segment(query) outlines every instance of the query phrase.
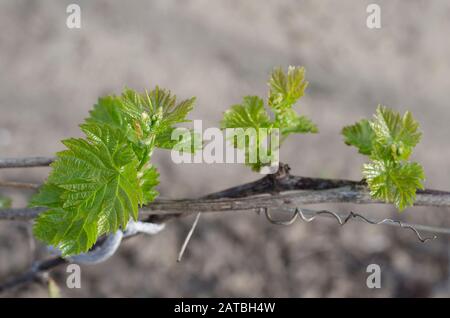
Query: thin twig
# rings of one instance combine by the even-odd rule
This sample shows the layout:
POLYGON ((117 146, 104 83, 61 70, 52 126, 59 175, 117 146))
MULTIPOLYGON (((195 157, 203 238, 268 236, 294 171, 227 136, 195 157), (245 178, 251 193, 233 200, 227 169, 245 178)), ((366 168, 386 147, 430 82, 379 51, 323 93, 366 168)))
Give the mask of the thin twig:
POLYGON ((180 262, 181 261, 188 244, 190 240, 192 235, 194 232, 199 220, 201 213, 197 213, 196 217, 185 239, 178 256, 177 261, 178 262, 180 262))
POLYGON ((0 168, 14 168, 35 167, 49 166, 55 159, 54 157, 25 157, 21 158, 0 158, 0 168))
POLYGON ((16 208, 0 209, 0 220, 26 221, 31 220, 38 216, 38 215, 46 210, 46 208, 42 208, 40 207, 38 208, 16 208))
MULTIPOLYGON (((294 207, 309 204, 327 203, 384 204, 384 202, 373 200, 365 187, 345 187, 327 190, 301 190, 284 192, 273 195, 264 194, 245 197, 206 199, 157 199, 140 210, 141 216, 146 217, 153 215, 169 215, 192 214, 198 212, 223 212, 234 211, 257 210, 265 208, 278 209, 287 206, 294 207)), ((421 206, 450 207, 450 192, 424 192, 418 193, 414 205, 421 206)), ((16 208, 14 209, 0 209, 0 220, 29 220, 34 218, 45 209, 39 208, 16 208)))
POLYGON ((16 182, 8 181, 4 181, 0 180, 0 187, 12 188, 23 189, 29 189, 34 190, 38 189, 40 185, 39 184, 29 183, 16 182))

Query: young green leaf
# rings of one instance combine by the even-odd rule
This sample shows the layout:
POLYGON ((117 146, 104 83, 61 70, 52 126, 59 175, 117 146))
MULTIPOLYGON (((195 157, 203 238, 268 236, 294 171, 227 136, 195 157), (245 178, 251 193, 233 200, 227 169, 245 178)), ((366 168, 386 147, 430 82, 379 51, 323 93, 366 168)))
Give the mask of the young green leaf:
MULTIPOLYGON (((57 211, 66 210, 68 217, 73 215, 74 219, 56 224, 54 228, 58 229, 58 242, 47 235, 45 229, 40 228, 46 223, 40 223, 40 217, 35 225, 35 232, 38 238, 44 241, 50 241, 54 244, 59 246, 63 243, 62 251, 64 255, 75 254, 90 248, 100 234, 116 232, 120 227, 125 228, 130 218, 137 219, 138 213, 138 205, 144 202, 142 189, 139 185, 136 169, 138 162, 130 145, 120 131, 114 130, 107 126, 87 124, 81 126, 88 139, 69 139, 62 142, 68 149, 57 154, 58 158, 52 165, 53 170, 48 179, 48 184, 57 185, 58 190, 54 193, 50 193, 46 190, 46 197, 59 195, 61 203, 57 211), (84 235, 89 238, 80 242, 77 238, 84 235)), ((44 201, 40 201, 38 205, 44 205, 44 201)))
POLYGON ((232 142, 235 148, 241 149, 245 151, 245 162, 255 171, 259 171, 263 164, 260 159, 265 150, 261 148, 260 140, 259 136, 261 128, 265 128, 270 129, 272 125, 268 114, 264 107, 264 103, 262 99, 256 96, 245 96, 243 100, 242 104, 235 105, 225 112, 221 125, 222 129, 229 128, 235 128, 235 135, 230 142, 232 142))
POLYGON ((170 128, 158 134, 155 140, 155 146, 162 149, 166 149, 170 150, 174 148, 176 144, 178 149, 189 149, 189 153, 194 153, 199 150, 202 149, 201 138, 200 134, 193 131, 194 130, 189 130, 187 134, 183 136, 182 140, 175 140, 173 134, 175 130, 181 128, 170 128))
POLYGON ((302 67, 297 67, 289 66, 287 74, 285 74, 281 68, 276 68, 272 73, 269 83, 270 88, 269 95, 268 105, 276 111, 282 111, 285 109, 290 107, 297 102, 297 100, 303 96, 308 83, 305 79, 305 69, 302 67))
POLYGON ((159 174, 157 170, 154 166, 152 166, 146 169, 145 169, 139 179, 141 190, 142 188, 143 198, 143 204, 146 204, 153 201, 159 194, 155 189, 155 188, 159 183, 159 174))
POLYGON ((250 166, 253 170, 258 171, 275 160, 275 152, 267 151, 262 144, 264 139, 259 136, 262 129, 267 127, 269 134, 275 134, 275 129, 280 133, 276 135, 281 137, 281 141, 276 143, 278 148, 280 144, 289 134, 296 133, 318 133, 318 128, 311 120, 304 116, 300 116, 292 108, 299 98, 303 96, 307 83, 305 80, 305 72, 304 68, 290 66, 286 75, 281 68, 275 69, 272 73, 269 83, 269 93, 268 104, 269 108, 273 113, 273 120, 265 108, 263 100, 256 96, 246 96, 241 104, 233 106, 225 112, 221 125, 222 129, 231 128, 238 128, 242 129, 232 141, 235 147, 239 149, 245 147, 246 164, 250 166), (254 128, 257 139, 248 144, 257 145, 252 149, 241 142, 237 142, 236 139, 241 139, 248 138, 249 133, 249 128, 254 128), (257 161, 250 160, 256 156, 257 161))
POLYGON ((407 161, 416 145, 420 140, 421 135, 418 122, 413 119, 411 112, 406 112, 402 117, 399 113, 379 105, 372 121, 363 120, 351 126, 344 127, 342 131, 347 145, 352 145, 358 148, 359 152, 370 157, 371 162, 364 165, 363 175, 366 180, 373 198, 392 203, 401 211, 414 204, 417 189, 423 189, 424 171, 420 164, 407 161))
POLYGON ((121 99, 123 103, 123 111, 133 120, 138 121, 143 124, 143 129, 150 132, 149 128, 151 127, 153 133, 160 133, 166 129, 170 128, 174 125, 179 123, 188 122, 186 118, 187 114, 193 109, 195 98, 185 100, 177 104, 175 95, 172 95, 170 91, 157 87, 145 95, 141 95, 131 90, 126 90, 121 99))
POLYGON ((293 133, 318 133, 318 128, 310 119, 305 116, 300 116, 292 109, 286 109, 282 115, 277 116, 277 120, 275 121, 274 126, 280 129, 282 136, 287 136, 293 133))
POLYGON ((172 95, 170 91, 156 87, 155 89, 145 94, 139 94, 133 90, 127 89, 120 97, 112 96, 101 98, 90 113, 90 117, 85 121, 90 122, 104 123, 114 127, 120 128, 127 136, 130 141, 134 143, 134 147, 138 153, 144 153, 148 155, 148 151, 143 151, 142 148, 151 148, 154 146, 172 150, 174 143, 168 142, 175 125, 179 123, 188 122, 187 115, 193 108, 195 98, 185 100, 177 104, 176 101, 176 96, 172 95))
POLYGON ((372 151, 372 144, 375 136, 370 124, 368 120, 364 119, 358 122, 353 125, 344 127, 342 133, 345 138, 345 143, 348 145, 352 145, 358 148, 359 153, 366 155, 371 155, 372 151))
POLYGON ((363 175, 366 180, 373 198, 383 200, 387 202, 392 202, 401 212, 407 207, 413 205, 416 197, 416 193, 417 189, 423 189, 424 187, 422 182, 425 177, 423 169, 421 165, 417 163, 395 163, 387 161, 378 161, 376 160, 368 164, 365 164, 363 170, 363 175))
POLYGON ((62 196, 64 192, 64 189, 55 184, 49 183, 48 181, 40 187, 39 192, 32 197, 29 204, 31 206, 38 207, 38 206, 51 208, 55 208, 62 207, 63 203, 62 196))
POLYGON ((120 229, 125 229, 130 219, 138 219, 138 207, 154 200, 158 194, 155 188, 159 182, 159 175, 155 167, 149 163, 154 147, 171 148, 176 144, 168 141, 168 137, 175 128, 175 124, 187 121, 186 115, 192 109, 194 98, 176 104, 176 97, 168 91, 158 88, 143 95, 128 89, 120 96, 109 96, 100 98, 84 124, 80 126, 87 138, 68 139, 62 142, 68 149, 57 154, 57 159, 52 165, 53 169, 46 183, 32 199, 30 205, 50 208, 45 212, 40 214, 34 225, 34 232, 37 238, 60 249, 63 257, 88 251, 101 235, 114 232, 120 229))
POLYGON ((381 155, 390 156, 394 159, 407 160, 411 154, 413 149, 421 139, 421 132, 418 130, 419 126, 418 122, 413 119, 411 112, 406 112, 403 117, 400 114, 380 105, 378 106, 376 114, 372 123, 372 128, 374 132, 376 142, 385 149, 381 151, 381 155))
POLYGON ((268 128, 271 124, 269 116, 267 112, 264 107, 264 103, 262 99, 256 96, 245 96, 243 100, 242 104, 235 105, 225 112, 221 125, 222 128, 246 128, 250 127, 257 128, 268 128))

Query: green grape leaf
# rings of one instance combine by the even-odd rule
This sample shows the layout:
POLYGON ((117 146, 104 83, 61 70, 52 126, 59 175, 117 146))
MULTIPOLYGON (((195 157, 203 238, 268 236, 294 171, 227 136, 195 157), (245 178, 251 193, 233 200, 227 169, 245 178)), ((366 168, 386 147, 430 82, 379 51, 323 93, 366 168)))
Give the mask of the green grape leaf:
MULTIPOLYGON (((43 188, 40 194, 32 201, 33 205, 44 206, 52 208, 39 216, 34 226, 35 235, 42 241, 59 247, 65 256, 87 251, 96 241, 100 235, 117 231, 120 227, 125 228, 130 218, 137 219, 138 213, 138 205, 144 203, 144 195, 138 181, 136 166, 138 162, 131 147, 126 138, 119 130, 115 130, 106 125, 85 124, 81 126, 88 139, 68 139, 62 142, 68 149, 57 154, 57 159, 52 165, 53 169, 48 179, 48 183, 43 188)), ((151 177, 143 183, 149 185, 151 177)))
POLYGON ((369 121, 364 119, 358 122, 353 125, 347 126, 342 129, 342 134, 344 135, 346 144, 354 146, 358 149, 359 153, 366 155, 371 155, 373 146, 372 145, 375 136, 369 121))
POLYGON ((157 87, 145 95, 141 95, 132 90, 127 90, 122 94, 123 110, 130 118, 141 121, 144 127, 140 127, 145 131, 150 130, 154 133, 163 131, 178 123, 188 122, 187 115, 193 108, 195 102, 195 98, 185 100, 177 104, 175 95, 172 95, 170 91, 157 87))
POLYGON ((121 111, 121 106, 122 102, 120 97, 112 96, 106 96, 98 99, 98 102, 94 106, 94 107, 89 113, 90 117, 86 119, 86 123, 92 123, 99 122, 97 123, 107 124, 113 127, 122 129, 127 126, 125 119, 121 111))
POLYGON ((318 133, 318 128, 310 119, 305 116, 300 116, 292 109, 287 109, 281 114, 277 118, 274 125, 280 129, 282 135, 286 136, 293 133, 318 133))
POLYGON ((250 127, 257 128, 266 128, 270 127, 270 119, 268 114, 264 107, 264 103, 262 99, 256 96, 245 96, 243 100, 242 104, 235 105, 225 112, 221 125, 222 128, 246 128, 250 127))
POLYGON ((416 193, 417 189, 424 189, 423 182, 425 177, 423 169, 421 165, 417 163, 395 163, 387 161, 379 161, 375 160, 368 164, 365 164, 363 168, 363 175, 367 182, 370 189, 370 192, 373 198, 383 200, 387 202, 392 202, 401 211, 408 207, 413 205, 416 197, 416 193))
POLYGON ((276 111, 282 111, 285 109, 289 108, 294 104, 303 96, 308 83, 305 79, 305 69, 302 67, 297 67, 289 66, 287 74, 285 74, 281 68, 276 68, 272 73, 269 83, 270 87, 268 105, 276 111))
POLYGON ((193 98, 181 101, 181 102, 168 108, 169 107, 163 107, 163 118, 162 123, 165 125, 170 127, 176 124, 186 122, 191 122, 186 118, 188 113, 192 111, 196 98, 194 96, 193 98))
POLYGON ((319 128, 309 119, 305 116, 300 116, 291 108, 303 95, 308 83, 305 79, 305 71, 303 67, 294 67, 290 66, 286 75, 281 68, 278 68, 273 71, 269 84, 270 87, 269 94, 268 104, 275 113, 275 117, 274 126, 280 129, 282 137, 285 137, 293 133, 317 133, 319 128))
POLYGON ((262 141, 260 137, 263 132, 261 128, 266 128, 270 132, 272 124, 269 116, 264 107, 264 103, 262 99, 256 96, 245 96, 241 104, 235 105, 225 112, 221 125, 222 129, 230 128, 234 128, 234 134, 228 137, 229 141, 233 143, 234 147, 245 151, 245 163, 251 167, 254 171, 258 171, 267 162, 271 159, 267 156, 267 150, 261 146, 262 141))
MULTIPOLYGON (((57 159, 52 165, 53 169, 46 183, 32 199, 29 205, 47 207, 47 211, 39 215, 34 226, 34 231, 37 238, 60 249, 63 257, 88 251, 101 235, 111 233, 125 228, 131 218, 136 220, 138 216, 138 207, 154 200, 159 193, 154 189, 159 183, 159 175, 155 167, 149 163, 155 147, 172 149, 177 142, 170 139, 175 129, 174 125, 188 121, 185 116, 192 110, 195 99, 191 98, 178 103, 170 91, 157 88, 143 95, 127 88, 121 96, 108 96, 100 98, 81 127, 87 138, 69 139, 62 141, 67 149, 57 154, 57 159)), ((191 142, 187 149, 195 150, 198 146, 196 135, 191 132, 188 138, 184 138, 183 143, 191 142)))
POLYGON ((299 116, 292 107, 303 94, 308 83, 305 80, 305 72, 304 68, 290 66, 286 75, 281 68, 275 69, 272 73, 269 83, 270 88, 269 92, 268 105, 273 114, 269 115, 264 106, 264 101, 257 96, 246 96, 241 104, 235 105, 225 112, 221 124, 222 129, 232 128, 241 129, 235 132, 233 137, 228 139, 236 149, 245 149, 245 163, 251 167, 254 171, 260 171, 262 167, 278 161, 278 153, 279 147, 284 138, 293 133, 317 133, 319 128, 309 119, 305 116, 299 116), (270 139, 270 147, 263 146, 268 139, 260 136, 263 131, 270 139), (257 138, 252 137, 250 133, 256 134, 257 138), (271 137, 276 136, 276 141, 271 137), (251 129, 256 129, 252 133, 251 129), (256 138, 256 142, 251 140, 256 138), (250 143, 254 144, 251 148, 250 143), (267 127, 267 131, 263 129, 267 127), (253 158, 257 158, 256 162, 253 158), (276 145, 274 148, 274 141, 276 145))
POLYGON ((371 126, 375 135, 375 140, 379 145, 377 148, 378 156, 391 157, 395 160, 407 160, 410 156, 414 147, 415 147, 420 140, 421 136, 421 132, 419 130, 419 125, 417 121, 415 121, 410 112, 406 112, 403 117, 398 113, 380 105, 378 107, 371 126))
POLYGON ((143 196, 143 204, 146 204, 153 201, 159 194, 154 188, 159 184, 159 174, 157 170, 154 166, 150 166, 149 168, 145 169, 145 170, 140 178, 140 186, 142 190, 143 196))
POLYGON ((30 206, 35 207, 42 206, 40 207, 56 208, 61 207, 63 204, 62 196, 64 192, 64 189, 58 186, 47 181, 47 182, 40 187, 39 192, 32 197, 29 204, 30 206))
MULTIPOLYGON (((201 138, 200 134, 196 133, 192 130, 189 131, 189 134, 184 135, 181 141, 172 139, 172 134, 177 128, 170 128, 161 133, 156 136, 155 146, 162 149, 167 149, 169 150, 174 148, 178 143, 178 149, 182 148, 183 149, 189 149, 190 153, 194 153, 202 148, 201 142, 199 142, 201 138)), ((179 128, 180 129, 186 129, 184 128, 179 128)))
POLYGON ((165 149, 173 149, 174 142, 170 142, 170 137, 175 125, 179 123, 188 122, 187 115, 193 109, 195 98, 185 100, 177 104, 176 101, 176 96, 172 95, 170 91, 156 87, 155 89, 144 94, 140 94, 127 88, 120 97, 110 96, 101 98, 90 113, 90 117, 86 121, 89 123, 104 123, 122 130, 127 136, 130 141, 135 145, 133 147, 141 162, 145 160, 144 156, 148 156, 151 152, 150 149, 154 146, 165 149))
POLYGON ((260 128, 249 127, 247 128, 235 128, 232 132, 228 130, 226 136, 228 141, 233 145, 233 147, 243 152, 244 158, 244 163, 250 167, 255 171, 260 171, 261 167, 268 165, 278 160, 278 152, 279 144, 276 137, 271 136, 278 133, 271 128, 266 129, 260 128), (269 141, 274 143, 270 145, 269 141))
POLYGON ((357 147, 360 153, 369 156, 372 161, 363 167, 363 175, 367 182, 372 198, 392 203, 401 211, 414 204, 417 189, 423 189, 423 183, 425 176, 422 166, 417 163, 412 163, 408 161, 413 149, 421 139, 418 122, 414 120, 411 113, 407 112, 402 116, 397 112, 380 105, 378 105, 373 121, 364 120, 343 128, 342 133, 345 138, 345 144, 357 147))

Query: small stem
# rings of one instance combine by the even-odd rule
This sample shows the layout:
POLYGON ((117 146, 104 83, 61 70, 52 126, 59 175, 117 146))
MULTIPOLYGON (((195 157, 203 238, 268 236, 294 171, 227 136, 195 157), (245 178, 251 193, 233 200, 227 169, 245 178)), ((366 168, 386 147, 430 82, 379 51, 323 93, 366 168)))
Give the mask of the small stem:
POLYGON ((197 214, 193 224, 192 224, 191 228, 186 237, 183 244, 178 256, 177 261, 178 262, 180 262, 181 261, 188 244, 195 229, 198 223, 201 213, 197 213, 197 214))
POLYGON ((38 167, 47 166, 51 164, 55 159, 54 157, 26 157, 22 158, 0 158, 0 168, 12 168, 33 167, 38 167))
POLYGON ((39 188, 40 185, 39 184, 29 183, 13 182, 9 181, 4 181, 0 180, 0 187, 10 188, 27 189, 35 190, 39 188))

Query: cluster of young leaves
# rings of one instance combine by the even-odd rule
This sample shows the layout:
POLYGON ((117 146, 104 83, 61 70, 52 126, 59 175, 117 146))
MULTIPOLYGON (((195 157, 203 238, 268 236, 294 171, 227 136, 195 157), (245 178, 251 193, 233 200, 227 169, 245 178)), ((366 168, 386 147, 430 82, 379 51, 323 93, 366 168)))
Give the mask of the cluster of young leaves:
POLYGON ((417 189, 424 189, 423 182, 425 178, 424 170, 420 164, 408 161, 413 150, 420 140, 421 136, 419 125, 410 112, 406 112, 403 116, 383 106, 379 105, 372 121, 364 119, 357 123, 343 128, 342 133, 345 138, 345 143, 356 147, 360 153, 369 156, 371 162, 363 165, 363 175, 369 187, 371 195, 374 199, 378 199, 392 203, 401 211, 414 204, 417 189))
POLYGON ((31 200, 31 206, 47 207, 47 211, 39 215, 34 225, 34 235, 47 244, 57 247, 61 250, 63 257, 88 251, 101 235, 115 232, 120 228, 125 229, 130 219, 138 219, 138 207, 154 200, 159 193, 154 189, 159 182, 159 174, 150 161, 154 148, 171 149, 175 143, 170 137, 175 125, 187 121, 186 116, 193 109, 194 98, 177 103, 176 98, 170 91, 157 87, 153 90, 142 95, 130 89, 125 90, 121 96, 108 96, 100 98, 88 117, 80 127, 86 137, 65 139, 62 143, 68 148, 58 153, 56 161, 52 165, 52 170, 46 182, 31 200))
POLYGON ((246 164, 251 167, 254 171, 258 171, 267 163, 269 158, 262 159, 266 153, 263 148, 260 130, 265 127, 266 135, 270 135, 274 129, 277 129, 280 139, 280 144, 284 141, 287 136, 294 133, 317 133, 319 128, 308 118, 304 116, 300 116, 293 108, 297 101, 303 96, 308 83, 305 79, 305 69, 302 67, 297 67, 289 66, 286 74, 281 68, 277 68, 272 72, 269 84, 269 94, 267 104, 271 114, 265 108, 263 99, 257 96, 245 96, 241 104, 234 105, 228 110, 224 114, 221 124, 221 129, 232 128, 242 128, 241 133, 245 134, 247 128, 254 128, 257 133, 256 147, 252 148, 245 144, 238 144, 239 136, 235 136, 233 143, 236 148, 245 148, 246 160, 246 164), (257 158, 256 162, 248 161, 250 157, 257 158), (257 151, 256 155, 249 152, 251 151, 257 151))

